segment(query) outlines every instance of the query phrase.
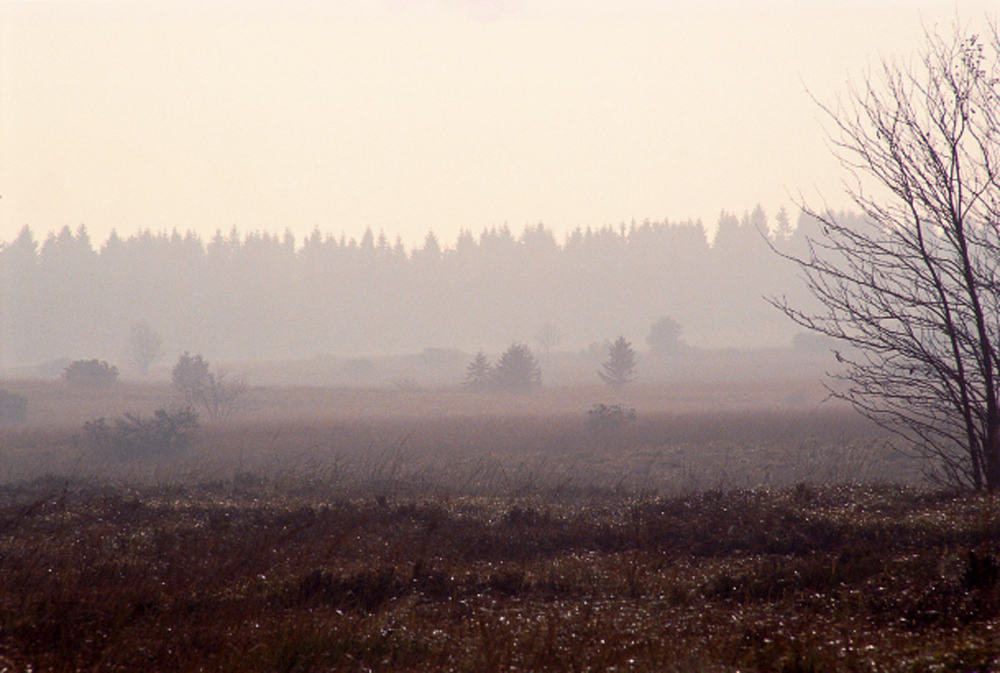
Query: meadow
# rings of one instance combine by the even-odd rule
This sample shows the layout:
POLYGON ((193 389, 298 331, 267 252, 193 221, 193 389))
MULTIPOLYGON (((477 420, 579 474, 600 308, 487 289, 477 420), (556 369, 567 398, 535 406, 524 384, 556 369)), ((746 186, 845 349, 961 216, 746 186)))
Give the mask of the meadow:
POLYGON ((85 394, 54 382, 6 381, 3 387, 30 398, 29 422, 0 429, 0 668, 12 671, 128 670, 311 671, 342 670, 626 670, 643 671, 996 670, 1000 665, 1000 521, 994 496, 931 490, 919 461, 893 450, 883 433, 805 383, 790 398, 788 384, 636 386, 614 395, 598 387, 548 388, 522 396, 477 395, 454 389, 256 388, 227 422, 202 422, 190 446, 175 455, 107 456, 88 444, 81 426, 97 417, 142 414, 176 403, 167 386, 128 384, 85 394), (636 409, 635 421, 598 425, 587 412, 598 402, 636 409))

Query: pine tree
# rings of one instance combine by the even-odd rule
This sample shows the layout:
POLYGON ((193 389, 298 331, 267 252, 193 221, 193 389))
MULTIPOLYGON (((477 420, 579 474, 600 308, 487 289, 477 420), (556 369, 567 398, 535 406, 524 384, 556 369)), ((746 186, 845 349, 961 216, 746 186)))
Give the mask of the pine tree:
POLYGON ((604 383, 616 387, 622 387, 634 380, 635 376, 635 353, 631 346, 630 342, 626 340, 624 336, 620 336, 609 347, 609 358, 601 364, 603 371, 597 372, 604 383))
POLYGON ((493 369, 484 352, 480 350, 472 361, 467 366, 465 379, 462 386, 471 390, 483 390, 489 387, 493 373, 493 369))
POLYGON ((492 380, 493 386, 499 390, 508 391, 526 391, 537 385, 541 385, 541 370, 535 357, 528 346, 515 342, 502 354, 493 372, 492 380))

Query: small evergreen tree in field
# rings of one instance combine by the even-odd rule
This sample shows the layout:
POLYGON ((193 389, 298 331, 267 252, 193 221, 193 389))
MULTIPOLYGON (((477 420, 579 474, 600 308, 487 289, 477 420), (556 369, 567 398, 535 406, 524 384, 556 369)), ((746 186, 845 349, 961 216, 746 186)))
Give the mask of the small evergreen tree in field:
POLYGON ((486 356, 483 351, 479 351, 474 358, 467 366, 465 379, 462 386, 471 390, 482 390, 487 389, 490 385, 493 373, 493 369, 486 356))
POLYGON ((609 348, 609 358, 602 363, 602 371, 598 371, 601 380, 608 385, 616 387, 623 387, 635 379, 635 353, 629 341, 623 336, 619 336, 609 348))
POLYGON ((494 388, 504 391, 523 392, 541 384, 541 370, 535 357, 528 346, 515 342, 502 354, 493 371, 492 382, 494 388))

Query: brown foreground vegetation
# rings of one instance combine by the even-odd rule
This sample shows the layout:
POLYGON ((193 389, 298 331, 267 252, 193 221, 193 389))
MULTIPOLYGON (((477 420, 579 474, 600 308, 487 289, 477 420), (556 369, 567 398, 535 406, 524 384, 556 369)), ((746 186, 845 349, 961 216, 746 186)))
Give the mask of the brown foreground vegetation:
POLYGON ((278 485, 264 477, 247 476, 185 485, 129 487, 50 478, 0 488, 0 663, 10 671, 144 670, 297 671, 346 670, 639 670, 910 670, 995 670, 1000 663, 1000 518, 995 497, 926 493, 900 486, 836 486, 704 493, 669 497, 600 493, 522 497, 447 497, 342 499, 317 483, 278 485))
POLYGON ((170 402, 169 389, 138 386, 87 396, 44 383, 22 383, 17 390, 32 402, 30 423, 0 429, 0 671, 634 670, 639 671, 1000 670, 1000 503, 992 496, 931 491, 920 485, 922 464, 888 449, 883 435, 843 407, 782 405, 782 390, 633 389, 620 401, 638 409, 636 420, 612 428, 589 425, 586 411, 603 389, 549 390, 522 397, 470 396, 457 391, 258 390, 254 405, 227 423, 205 424, 183 454, 130 459, 101 455, 81 437, 81 423, 100 415, 147 412, 170 402))

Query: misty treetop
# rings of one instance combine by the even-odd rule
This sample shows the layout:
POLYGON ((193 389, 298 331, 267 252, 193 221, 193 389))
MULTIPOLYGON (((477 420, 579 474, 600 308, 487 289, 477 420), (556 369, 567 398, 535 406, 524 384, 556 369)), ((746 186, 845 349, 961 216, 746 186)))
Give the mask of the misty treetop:
MULTIPOLYGON (((646 223, 572 230, 561 242, 542 224, 525 227, 519 235, 506 226, 485 229, 477 236, 466 229, 448 246, 430 232, 422 245, 408 251, 399 239, 369 230, 358 240, 314 231, 300 242, 290 233, 218 231, 206 240, 194 233, 144 231, 125 238, 112 233, 103 244, 94 244, 85 226, 50 233, 40 244, 29 226, 0 248, 0 303, 4 308, 0 341, 5 366, 31 364, 62 357, 100 356, 118 362, 128 357, 130 328, 142 320, 154 328, 168 352, 203 351, 223 359, 308 356, 320 353, 405 353, 431 346, 476 349, 483 343, 499 349, 513 338, 528 339, 544 328, 560 336, 559 348, 580 348, 604 338, 610 328, 643 335, 654 321, 668 314, 681 324, 690 345, 758 345, 790 342, 793 328, 761 297, 795 292, 794 268, 771 255, 760 232, 771 225, 760 207, 740 218, 723 212, 713 244, 700 223, 646 223)), ((773 243, 795 250, 803 245, 801 233, 815 224, 800 219, 798 229, 775 236, 773 243)))

